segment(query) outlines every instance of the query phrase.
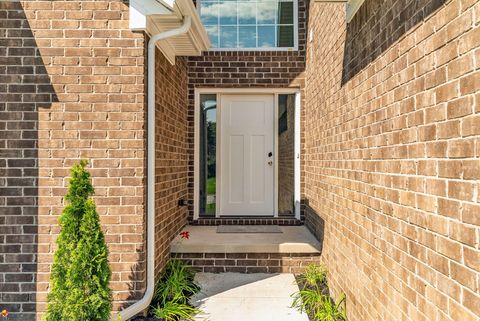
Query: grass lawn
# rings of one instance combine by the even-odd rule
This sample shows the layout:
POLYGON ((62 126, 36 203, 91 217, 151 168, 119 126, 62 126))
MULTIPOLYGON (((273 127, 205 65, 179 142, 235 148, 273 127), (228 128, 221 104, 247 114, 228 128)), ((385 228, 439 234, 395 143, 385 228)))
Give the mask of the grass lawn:
MULTIPOLYGON (((207 195, 215 195, 216 193, 216 178, 214 177, 212 177, 207 179, 207 195)), ((216 204, 214 203, 212 204, 207 204, 206 207, 206 214, 213 215, 215 215, 216 209, 216 204)))
POLYGON ((214 177, 212 177, 207 179, 207 195, 211 195, 216 193, 216 178, 214 177))

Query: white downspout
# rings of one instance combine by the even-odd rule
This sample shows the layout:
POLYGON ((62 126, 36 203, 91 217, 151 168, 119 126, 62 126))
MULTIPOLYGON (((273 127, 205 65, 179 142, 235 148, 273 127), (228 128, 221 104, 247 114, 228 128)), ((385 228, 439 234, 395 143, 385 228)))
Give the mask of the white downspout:
POLYGON ((148 96, 147 105, 147 167, 147 239, 147 286, 143 297, 139 301, 123 310, 118 313, 122 321, 126 321, 146 309, 149 305, 153 297, 155 284, 154 274, 155 264, 154 258, 155 254, 154 242, 155 220, 155 53, 157 41, 186 33, 190 29, 191 23, 191 16, 184 16, 183 24, 180 27, 153 35, 150 39, 148 44, 147 85, 148 96))

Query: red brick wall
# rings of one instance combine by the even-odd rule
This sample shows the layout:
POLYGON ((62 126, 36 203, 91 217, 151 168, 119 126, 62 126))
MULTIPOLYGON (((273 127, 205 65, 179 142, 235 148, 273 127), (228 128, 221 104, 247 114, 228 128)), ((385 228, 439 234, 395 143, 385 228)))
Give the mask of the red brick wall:
POLYGON ((480 313, 480 254, 479 247, 480 225, 479 185, 480 173, 480 63, 480 3, 476 1, 379 1, 367 0, 349 25, 345 24, 344 5, 311 3, 309 25, 313 37, 307 48, 305 123, 305 193, 308 225, 323 241, 323 259, 329 269, 330 286, 335 296, 346 292, 349 320, 478 320, 480 313))
POLYGON ((187 104, 187 66, 185 58, 177 58, 174 67, 157 49, 156 60, 156 172, 155 197, 156 218, 155 241, 155 260, 157 273, 163 268, 170 255, 170 244, 173 239, 187 222, 187 207, 177 205, 180 199, 187 200, 188 174, 188 124, 187 119, 188 115, 187 104))
POLYGON ((115 308, 131 302, 140 296, 144 288, 144 205, 145 185, 144 176, 145 160, 144 35, 128 30, 128 5, 120 1, 29 1, 15 2, 1 1, 0 6, 0 170, 0 225, 0 278, 1 306, 10 310, 12 320, 33 320, 36 312, 44 311, 49 282, 49 276, 58 228, 58 218, 63 208, 70 167, 81 158, 88 159, 96 192, 95 199, 110 251, 109 257, 113 271, 111 286, 114 291, 115 308))

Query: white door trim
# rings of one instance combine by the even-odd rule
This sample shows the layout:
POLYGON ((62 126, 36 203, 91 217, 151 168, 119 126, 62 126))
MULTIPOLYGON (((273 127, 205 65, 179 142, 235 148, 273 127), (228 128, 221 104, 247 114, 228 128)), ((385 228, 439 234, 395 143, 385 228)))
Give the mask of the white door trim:
POLYGON ((274 217, 278 217, 278 133, 278 93, 274 93, 274 148, 274 152, 273 150, 274 156, 274 193, 273 198, 274 200, 274 211, 273 215, 274 217))
MULTIPOLYGON (((301 164, 300 145, 301 122, 300 118, 301 114, 301 104, 300 89, 296 88, 195 88, 194 93, 194 189, 193 220, 199 219, 199 203, 200 153, 199 149, 200 137, 200 130, 199 126, 200 114, 200 94, 217 94, 217 104, 221 103, 221 94, 274 94, 274 99, 275 119, 278 120, 278 96, 280 94, 295 94, 295 148, 294 146, 295 154, 295 190, 294 194, 295 218, 300 219, 301 204, 300 201, 301 196, 300 185, 301 164)), ((278 217, 278 152, 278 135, 274 134, 274 144, 275 148, 274 155, 275 159, 274 190, 274 213, 273 217, 278 217)), ((217 134, 217 147, 216 151, 217 159, 217 166, 221 166, 220 154, 221 138, 217 134)), ((218 184, 221 180, 217 178, 217 184, 216 199, 220 201, 221 186, 218 184)), ((221 108, 217 108, 217 126, 220 118, 221 108)), ((216 206, 216 217, 220 216, 219 210, 220 206, 216 206)), ((275 124, 275 133, 278 133, 278 121, 275 124)), ((221 171, 217 170, 217 177, 221 171)))
POLYGON ((295 218, 299 220, 301 219, 301 99, 300 92, 296 92, 295 97, 295 120, 294 118, 295 125, 294 152, 295 150, 294 171, 294 200, 295 218))

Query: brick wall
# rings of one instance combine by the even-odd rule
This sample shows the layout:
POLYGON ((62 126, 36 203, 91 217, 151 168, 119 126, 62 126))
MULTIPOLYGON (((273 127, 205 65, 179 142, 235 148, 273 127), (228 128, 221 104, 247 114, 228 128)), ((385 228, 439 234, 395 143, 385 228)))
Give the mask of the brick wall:
POLYGON ((285 104, 286 106, 286 113, 283 117, 285 119, 279 119, 278 142, 278 156, 277 160, 278 164, 278 209, 279 215, 294 216, 295 164, 295 110, 295 95, 289 95, 285 104), (279 128, 284 125, 286 127, 279 128))
POLYGON ((186 59, 177 57, 176 63, 173 67, 164 56, 157 49, 156 60, 156 171, 155 197, 156 217, 155 242, 156 256, 156 273, 161 270, 170 256, 170 244, 173 239, 187 222, 187 207, 178 205, 178 200, 187 200, 188 174, 188 140, 187 119, 188 115, 187 104, 187 68, 186 59))
POLYGON ((315 264, 319 264, 320 260, 320 255, 316 253, 172 253, 172 257, 178 260, 182 260, 186 265, 193 267, 197 272, 214 273, 227 273, 229 272, 236 273, 302 273, 308 265, 315 264))
POLYGON ((306 1, 300 0, 298 4, 298 11, 299 46, 297 51, 207 51, 201 57, 188 57, 188 76, 189 130, 190 136, 189 145, 190 155, 189 187, 188 196, 190 201, 189 218, 193 220, 193 207, 194 145, 194 118, 195 88, 281 88, 290 87, 303 88, 304 81, 306 28, 308 18, 307 14, 306 1))
POLYGON ((0 226, 0 305, 12 311, 19 312, 16 317, 29 319, 35 312, 35 284, 37 267, 38 201, 38 108, 43 107, 48 108, 57 99, 43 63, 40 59, 36 43, 20 4, 12 2, 0 2, 0 226))
POLYGON ((17 2, 1 1, 0 6, 0 222, 0 305, 12 311, 9 320, 33 320, 36 312, 44 311, 50 271, 58 227, 58 216, 63 208, 70 166, 82 158, 88 158, 96 192, 95 198, 110 251, 110 260, 113 272, 111 286, 114 291, 115 309, 141 296, 144 286, 144 194, 145 143, 144 54, 144 35, 130 32, 128 28, 128 5, 120 1, 29 1, 17 2))
POLYGON ((381 1, 367 0, 350 24, 346 25, 343 5, 311 3, 309 25, 313 37, 307 48, 305 123, 305 195, 307 223, 323 241, 323 259, 330 271, 330 286, 335 296, 346 292, 350 320, 478 320, 480 313, 480 253, 479 248, 480 226, 479 184, 480 174, 480 48, 480 3, 476 1, 381 1))

